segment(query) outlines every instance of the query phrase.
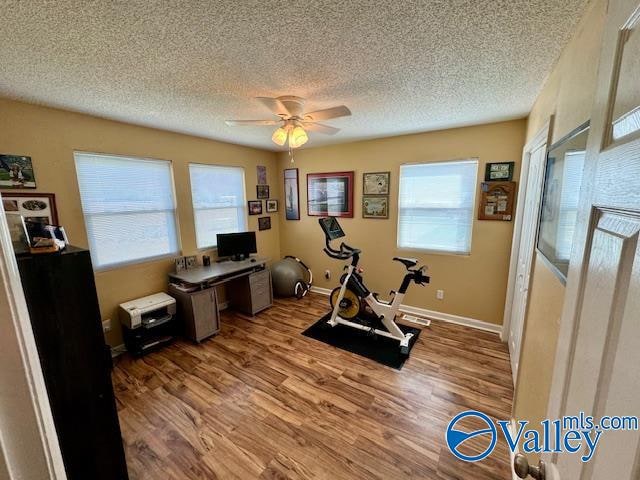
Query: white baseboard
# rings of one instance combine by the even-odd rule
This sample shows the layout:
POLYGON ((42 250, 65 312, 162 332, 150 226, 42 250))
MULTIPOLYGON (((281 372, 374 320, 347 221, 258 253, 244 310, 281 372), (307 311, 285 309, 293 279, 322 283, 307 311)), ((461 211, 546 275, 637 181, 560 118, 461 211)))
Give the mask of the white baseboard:
POLYGON ((315 286, 311 286, 310 291, 316 293, 329 296, 332 290, 315 286))
MULTIPOLYGON (((475 319, 426 309, 407 305, 401 305, 399 310, 405 313, 421 316, 433 319, 490 332, 498 334, 502 333, 502 326, 475 319)), ((310 291, 328 296, 332 291, 329 289, 313 286, 312 286, 310 291)))

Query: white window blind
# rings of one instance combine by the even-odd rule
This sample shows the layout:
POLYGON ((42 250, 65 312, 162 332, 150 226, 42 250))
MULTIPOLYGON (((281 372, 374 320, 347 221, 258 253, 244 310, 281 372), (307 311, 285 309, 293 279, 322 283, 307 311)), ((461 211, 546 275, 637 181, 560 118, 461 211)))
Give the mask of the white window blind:
POLYGON ((177 234, 171 162, 99 154, 75 153, 76 169, 87 233, 94 265, 97 269, 121 264, 132 263, 177 253, 179 249, 177 234))
POLYGON ((247 217, 245 195, 244 169, 237 167, 229 167, 198 164, 189 164, 193 207, 194 211, 197 248, 217 247, 216 234, 241 232, 247 229, 247 217))
POLYGON ((475 158, 470 160, 402 165, 400 171, 398 237, 397 242, 399 248, 415 249, 460 254, 470 254, 478 162, 475 158))
POLYGON ((558 225, 556 235, 556 257, 561 260, 569 261, 571 252, 575 227, 577 220, 580 190, 581 185, 586 151, 570 151, 565 154, 562 182, 559 205, 558 225))

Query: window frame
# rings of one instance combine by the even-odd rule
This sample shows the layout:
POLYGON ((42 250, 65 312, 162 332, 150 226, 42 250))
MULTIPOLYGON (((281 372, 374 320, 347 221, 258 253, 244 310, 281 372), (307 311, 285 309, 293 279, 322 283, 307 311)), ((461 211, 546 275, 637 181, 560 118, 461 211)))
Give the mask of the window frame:
POLYGON ((104 272, 118 269, 129 266, 155 262, 162 260, 174 258, 182 254, 182 247, 180 227, 177 204, 177 194, 175 186, 175 179, 172 159, 171 160, 133 155, 73 150, 74 164, 74 168, 76 176, 76 184, 78 188, 85 232, 90 253, 94 250, 91 244, 86 218, 87 216, 84 210, 79 179, 77 169, 77 155, 90 155, 108 157, 114 157, 128 160, 154 162, 161 162, 168 163, 169 167, 169 178, 171 190, 173 211, 173 220, 175 225, 176 245, 176 251, 153 256, 140 258, 98 266, 92 254, 92 267, 95 272, 104 272))
POLYGON ((480 161, 478 157, 469 157, 447 160, 409 162, 401 164, 398 171, 398 195, 397 206, 398 212, 397 217, 396 247, 399 251, 414 252, 437 255, 450 255, 458 257, 467 257, 471 256, 473 245, 473 232, 475 225, 476 208, 478 199, 478 180, 480 161), (450 250, 441 250, 437 249, 405 246, 400 246, 400 225, 402 216, 401 211, 402 172, 402 168, 411 166, 445 164, 455 164, 458 163, 474 163, 476 168, 473 188, 474 192, 470 209, 471 213, 471 223, 469 231, 469 246, 468 251, 463 252, 450 250))
POLYGON ((217 210, 217 208, 197 209, 194 204, 194 192, 191 180, 191 166, 237 169, 242 172, 242 184, 243 200, 241 203, 241 207, 243 211, 243 219, 244 221, 242 226, 243 230, 239 230, 239 232, 248 231, 248 210, 247 201, 246 178, 246 170, 243 166, 195 162, 189 162, 187 166, 189 181, 189 185, 191 200, 192 213, 194 232, 194 237, 197 251, 199 252, 212 250, 217 251, 217 245, 198 246, 198 230, 196 220, 196 210, 217 210))

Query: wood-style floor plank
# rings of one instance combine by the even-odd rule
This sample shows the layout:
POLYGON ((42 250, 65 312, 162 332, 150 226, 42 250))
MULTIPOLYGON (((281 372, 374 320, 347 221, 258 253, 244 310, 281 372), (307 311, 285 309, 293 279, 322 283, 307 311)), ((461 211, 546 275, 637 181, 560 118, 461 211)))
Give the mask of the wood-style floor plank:
POLYGON ((478 409, 497 419, 509 419, 513 395, 508 351, 496 335, 436 321, 424 329, 403 369, 398 371, 302 336, 301 332, 327 312, 326 297, 311 294, 305 298, 277 300, 273 307, 253 318, 233 311, 223 312, 221 333, 197 346, 183 340, 137 360, 125 355, 116 360, 113 379, 131 480, 156 479, 405 479, 466 480, 511 478, 506 445, 501 441, 492 456, 474 465, 458 461, 446 448, 445 429, 452 417, 463 410, 478 409))

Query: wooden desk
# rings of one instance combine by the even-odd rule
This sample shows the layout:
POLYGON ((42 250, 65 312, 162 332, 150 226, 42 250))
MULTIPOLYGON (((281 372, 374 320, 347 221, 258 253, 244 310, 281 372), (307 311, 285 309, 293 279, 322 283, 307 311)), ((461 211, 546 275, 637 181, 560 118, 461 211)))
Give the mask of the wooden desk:
POLYGON ((209 266, 199 266, 188 270, 184 270, 178 273, 169 273, 169 282, 190 285, 198 285, 205 288, 224 283, 234 278, 250 274, 254 271, 264 270, 267 262, 267 258, 258 257, 254 257, 250 260, 216 262, 209 266))
POLYGON ((253 315, 271 306, 273 301, 272 287, 270 273, 266 266, 267 258, 253 257, 255 261, 247 260, 237 262, 229 261, 222 262, 169 274, 169 294, 176 298, 179 316, 184 323, 186 336, 194 341, 199 342, 219 331, 219 304, 215 287, 219 285, 226 285, 229 305, 248 314, 253 315))

